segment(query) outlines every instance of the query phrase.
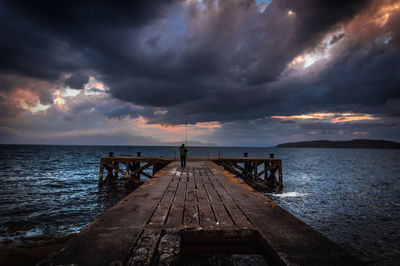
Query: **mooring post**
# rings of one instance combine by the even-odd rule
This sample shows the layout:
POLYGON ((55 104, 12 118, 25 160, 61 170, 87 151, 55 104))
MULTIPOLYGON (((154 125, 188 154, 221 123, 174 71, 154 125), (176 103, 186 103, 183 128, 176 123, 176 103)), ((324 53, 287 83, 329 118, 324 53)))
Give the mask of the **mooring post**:
POLYGON ((272 153, 268 154, 270 155, 270 158, 274 158, 274 154, 272 153))
POLYGON ((109 152, 109 157, 113 157, 114 152, 109 152))
POLYGON ((254 172, 253 177, 256 178, 257 178, 258 174, 258 162, 254 161, 253 164, 253 170, 254 172))

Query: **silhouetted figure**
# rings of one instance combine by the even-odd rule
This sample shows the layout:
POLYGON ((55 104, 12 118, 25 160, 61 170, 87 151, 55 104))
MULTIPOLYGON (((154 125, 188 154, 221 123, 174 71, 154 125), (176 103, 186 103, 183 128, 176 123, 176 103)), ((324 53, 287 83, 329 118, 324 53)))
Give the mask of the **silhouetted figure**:
POLYGON ((181 167, 186 167, 186 158, 188 150, 186 148, 184 144, 183 143, 180 147, 179 152, 180 150, 180 155, 181 167))

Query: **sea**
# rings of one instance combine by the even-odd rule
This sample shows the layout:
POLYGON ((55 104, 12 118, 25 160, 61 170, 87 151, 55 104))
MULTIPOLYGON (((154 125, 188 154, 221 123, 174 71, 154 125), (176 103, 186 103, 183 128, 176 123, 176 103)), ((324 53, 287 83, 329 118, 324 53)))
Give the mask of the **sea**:
MULTIPOLYGON (((400 150, 360 149, 277 148, 227 147, 189 147, 189 156, 242 156, 245 151, 252 157, 268 157, 272 153, 278 158, 282 159, 284 188, 281 192, 265 193, 279 205, 351 253, 370 265, 400 265, 400 150)), ((121 184, 108 187, 98 188, 99 160, 110 152, 116 155, 135 155, 139 151, 144 156, 155 156, 174 157, 178 147, 150 146, 79 146, 35 145, 0 145, 0 244, 6 244, 64 237, 80 231, 136 188, 121 184)))

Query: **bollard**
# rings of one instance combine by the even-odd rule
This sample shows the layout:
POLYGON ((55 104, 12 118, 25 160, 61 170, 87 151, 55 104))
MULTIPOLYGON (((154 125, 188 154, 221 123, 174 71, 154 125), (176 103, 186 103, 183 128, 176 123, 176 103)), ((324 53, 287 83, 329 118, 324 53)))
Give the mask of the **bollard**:
POLYGON ((270 155, 270 158, 274 158, 274 154, 272 153, 268 155, 270 155))
POLYGON ((113 157, 114 152, 109 152, 109 157, 113 157))
POLYGON ((246 152, 242 153, 244 154, 244 157, 248 157, 248 153, 246 152))
POLYGON ((141 152, 137 152, 137 157, 141 157, 141 152))

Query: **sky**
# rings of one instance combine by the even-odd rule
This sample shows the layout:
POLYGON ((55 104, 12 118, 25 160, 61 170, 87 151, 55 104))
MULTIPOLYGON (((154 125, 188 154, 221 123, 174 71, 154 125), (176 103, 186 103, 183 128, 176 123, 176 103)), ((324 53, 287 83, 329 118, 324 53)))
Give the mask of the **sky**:
POLYGON ((117 1, 54 1, 0 0, 0 143, 12 144, 163 145, 183 141, 187 134, 189 143, 226 146, 249 146, 266 147, 288 142, 314 140, 382 139, 400 141, 400 0, 343 0, 331 1, 309 0, 255 0, 117 1))

